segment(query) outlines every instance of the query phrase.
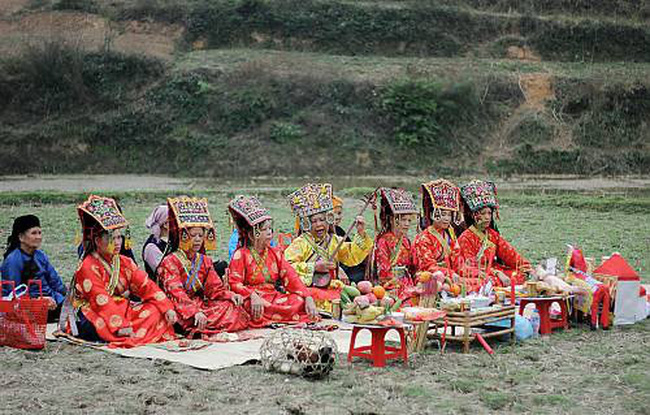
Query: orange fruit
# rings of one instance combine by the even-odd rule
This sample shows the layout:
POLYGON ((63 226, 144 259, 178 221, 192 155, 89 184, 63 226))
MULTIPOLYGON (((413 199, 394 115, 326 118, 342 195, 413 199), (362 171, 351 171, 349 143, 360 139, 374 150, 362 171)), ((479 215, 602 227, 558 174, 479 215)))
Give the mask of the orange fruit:
POLYGON ((456 297, 460 295, 461 291, 461 287, 457 284, 452 284, 451 287, 451 293, 456 297))
POLYGON ((372 290, 372 291, 376 298, 381 300, 385 296, 386 292, 384 288, 381 286, 375 286, 372 290))

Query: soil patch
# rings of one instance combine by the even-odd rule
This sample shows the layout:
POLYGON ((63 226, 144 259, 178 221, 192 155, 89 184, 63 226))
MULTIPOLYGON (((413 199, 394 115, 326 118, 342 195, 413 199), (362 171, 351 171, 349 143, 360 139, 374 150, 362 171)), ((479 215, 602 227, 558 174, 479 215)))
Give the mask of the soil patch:
POLYGON ((106 19, 94 14, 71 12, 39 12, 24 15, 12 20, 0 22, 0 53, 12 54, 19 52, 28 45, 55 39, 88 50, 98 50, 105 48, 128 54, 139 54, 162 59, 171 59, 178 39, 182 36, 183 30, 182 26, 157 22, 142 22, 138 21, 110 22, 106 19))
POLYGON ((551 74, 537 73, 535 74, 522 74, 519 79, 519 83, 526 99, 526 103, 523 105, 537 109, 542 110, 546 101, 553 99, 555 96, 552 84, 552 79, 551 74))
POLYGON ((512 45, 506 49, 506 58, 520 60, 525 61, 540 62, 542 58, 534 52, 530 47, 526 46, 521 47, 512 45))

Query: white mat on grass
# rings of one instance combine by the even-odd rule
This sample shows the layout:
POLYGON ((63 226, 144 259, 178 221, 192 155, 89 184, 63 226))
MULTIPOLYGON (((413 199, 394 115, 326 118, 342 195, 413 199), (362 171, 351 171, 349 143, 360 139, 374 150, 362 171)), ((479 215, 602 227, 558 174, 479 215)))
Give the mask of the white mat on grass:
MULTIPOLYGON (((165 350, 152 345, 143 346, 132 348, 110 348, 106 346, 96 347, 97 349, 127 357, 157 359, 184 364, 200 369, 209 370, 215 370, 243 364, 247 362, 260 359, 259 349, 265 338, 257 338, 245 341, 222 343, 212 343, 206 347, 198 350, 174 351, 165 350)), ((332 336, 336 343, 340 353, 348 353, 351 337, 351 325, 337 321, 325 321, 324 323, 339 325, 339 329, 328 333, 332 336)), ((356 346, 369 345, 371 337, 369 330, 362 330, 357 337, 356 346)), ((57 324, 48 324, 47 340, 59 340, 51 334, 57 329, 57 324)), ((393 341, 399 341, 399 336, 395 330, 390 330, 386 336, 386 340, 393 341)), ((265 336, 271 334, 274 330, 265 329, 254 331, 265 336)))

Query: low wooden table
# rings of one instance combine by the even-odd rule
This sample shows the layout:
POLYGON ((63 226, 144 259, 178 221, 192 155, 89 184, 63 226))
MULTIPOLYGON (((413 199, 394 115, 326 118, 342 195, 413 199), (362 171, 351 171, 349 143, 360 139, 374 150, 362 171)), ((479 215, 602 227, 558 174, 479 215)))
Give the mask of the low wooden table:
POLYGON ((459 312, 448 312, 445 319, 436 320, 435 322, 438 327, 446 327, 446 324, 453 329, 451 334, 445 332, 439 333, 437 328, 433 333, 427 334, 430 338, 448 341, 463 342, 463 352, 468 353, 470 349, 470 343, 477 339, 473 329, 482 327, 489 323, 493 323, 501 320, 510 319, 510 327, 495 331, 480 334, 484 339, 509 334, 511 341, 514 341, 514 334, 516 310, 516 306, 510 305, 508 306, 492 306, 488 308, 459 312), (462 328, 464 331, 460 334, 455 333, 457 328, 462 328))

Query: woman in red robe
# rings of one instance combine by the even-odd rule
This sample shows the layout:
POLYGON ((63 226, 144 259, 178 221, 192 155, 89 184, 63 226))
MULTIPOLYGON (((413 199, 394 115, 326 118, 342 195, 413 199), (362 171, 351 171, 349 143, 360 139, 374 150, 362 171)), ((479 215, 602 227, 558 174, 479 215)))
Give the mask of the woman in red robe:
POLYGON ((498 203, 495 184, 491 182, 475 180, 461 188, 461 192, 465 205, 466 212, 465 217, 468 227, 458 239, 462 263, 458 273, 462 275, 476 275, 480 278, 489 277, 495 286, 509 286, 512 280, 516 285, 523 284, 527 273, 533 271, 530 263, 522 256, 503 238, 496 228, 495 219, 498 215, 498 203))
POLYGON ((229 266, 229 282, 232 290, 244 298, 244 307, 252 315, 251 327, 264 327, 274 323, 296 323, 309 322, 318 318, 316 306, 310 292, 296 272, 285 258, 281 251, 270 246, 272 235, 272 222, 268 212, 255 197, 238 196, 229 203, 229 210, 238 229, 239 237, 238 249, 234 253, 229 266))
POLYGON ((177 319, 172 303, 154 282, 127 257, 119 254, 123 239, 122 232, 127 223, 113 199, 95 196, 91 196, 88 200, 78 208, 83 228, 84 257, 73 279, 74 289, 62 315, 61 324, 69 332, 85 340, 109 342, 109 347, 131 347, 173 339, 174 335, 173 325, 177 319), (71 313, 70 304, 77 312, 71 313), (130 301, 137 296, 138 301, 130 301))
POLYGON ((158 278, 179 315, 179 324, 183 330, 191 336, 198 334, 205 338, 220 332, 233 332, 248 329, 250 317, 243 308, 241 295, 228 291, 215 271, 212 260, 205 254, 206 246, 212 243, 214 236, 214 230, 207 206, 207 199, 183 198, 168 198, 171 253, 162 260, 158 269, 158 278))
POLYGON ((408 233, 417 211, 411 195, 403 189, 381 188, 380 217, 382 228, 376 239, 374 255, 376 269, 380 284, 387 290, 396 294, 400 299, 405 300, 416 295, 414 278, 415 274, 415 269, 413 261, 412 245, 408 237, 408 233))
MULTIPOLYGON (((414 262, 418 272, 442 273, 444 279, 441 283, 459 282, 463 283, 468 287, 474 287, 473 281, 460 281, 457 271, 460 261, 460 252, 454 226, 462 222, 460 211, 460 189, 448 180, 441 179, 422 184, 422 198, 424 230, 416 238, 414 244, 414 262)), ((440 288, 450 288, 444 285, 440 288)))

